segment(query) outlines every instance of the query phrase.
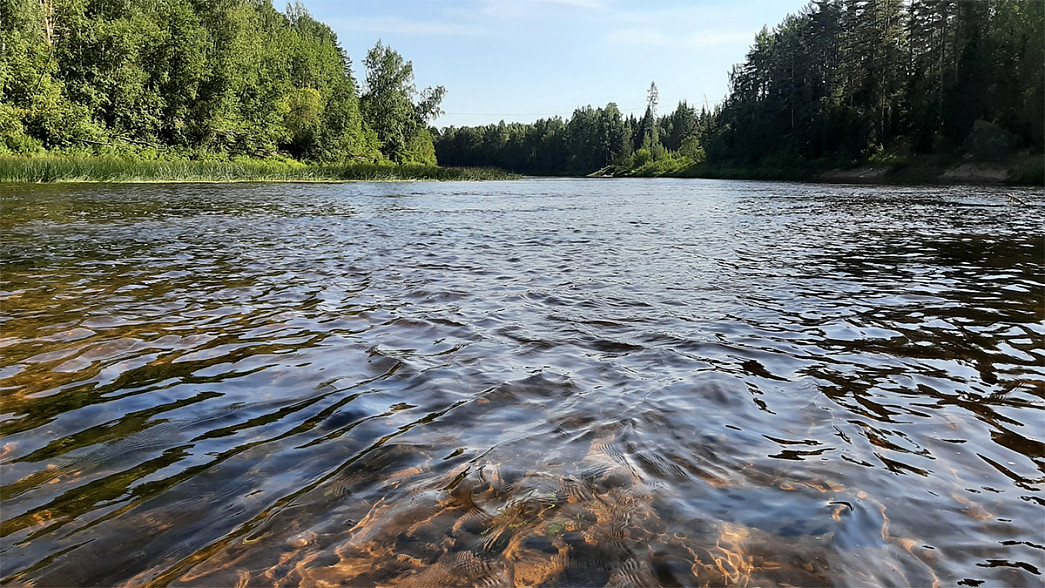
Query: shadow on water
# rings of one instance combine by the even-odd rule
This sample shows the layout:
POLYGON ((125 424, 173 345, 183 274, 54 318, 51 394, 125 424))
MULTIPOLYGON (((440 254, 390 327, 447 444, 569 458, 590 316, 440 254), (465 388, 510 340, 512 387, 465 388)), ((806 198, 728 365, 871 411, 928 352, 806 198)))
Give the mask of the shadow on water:
POLYGON ((534 180, 506 184, 2 187, 0 313, 0 576, 11 585, 666 585, 1038 585, 1045 565, 1045 351, 1043 194, 1028 190, 1021 208, 990 188, 893 188, 735 182, 534 180))

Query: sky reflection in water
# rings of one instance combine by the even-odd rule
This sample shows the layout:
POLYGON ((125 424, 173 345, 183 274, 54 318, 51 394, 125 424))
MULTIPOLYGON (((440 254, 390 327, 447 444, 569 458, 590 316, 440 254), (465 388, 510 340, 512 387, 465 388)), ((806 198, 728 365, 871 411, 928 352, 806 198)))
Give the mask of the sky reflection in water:
POLYGON ((1000 189, 862 187, 690 180, 538 180, 507 183, 2 187, 1 377, 2 579, 45 585, 333 583, 403 585, 495 583, 523 585, 684 584, 1039 584, 1045 563, 1043 282, 1045 209, 1040 191, 1020 191, 1031 206, 1015 206, 1000 189))

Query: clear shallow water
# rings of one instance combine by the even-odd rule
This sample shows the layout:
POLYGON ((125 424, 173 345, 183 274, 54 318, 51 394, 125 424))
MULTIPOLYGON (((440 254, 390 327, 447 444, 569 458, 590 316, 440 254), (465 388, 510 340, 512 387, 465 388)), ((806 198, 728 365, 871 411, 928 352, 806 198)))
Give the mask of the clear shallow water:
POLYGON ((376 585, 725 585, 1041 585, 1045 565, 1045 211, 1041 191, 1020 191, 1026 207, 1007 202, 1004 189, 866 187, 686 180, 540 180, 503 183, 1 187, 0 460, 0 572, 5 583, 41 585, 376 585))

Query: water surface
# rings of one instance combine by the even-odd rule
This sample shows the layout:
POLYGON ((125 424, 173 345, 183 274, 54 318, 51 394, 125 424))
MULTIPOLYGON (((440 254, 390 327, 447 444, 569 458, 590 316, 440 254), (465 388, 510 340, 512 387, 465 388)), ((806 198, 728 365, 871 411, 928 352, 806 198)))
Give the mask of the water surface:
POLYGON ((1041 191, 1019 191, 1029 207, 1009 201, 1004 189, 871 187, 688 180, 530 180, 506 183, 112 186, 2 186, 0 389, 0 575, 5 583, 39 585, 707 585, 1041 585, 1045 562, 1045 208, 1041 191))

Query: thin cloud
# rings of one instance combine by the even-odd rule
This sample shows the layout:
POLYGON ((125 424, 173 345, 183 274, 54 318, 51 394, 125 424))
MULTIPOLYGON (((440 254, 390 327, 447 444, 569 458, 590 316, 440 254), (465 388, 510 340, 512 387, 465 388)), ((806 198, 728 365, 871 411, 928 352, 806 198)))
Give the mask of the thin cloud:
POLYGON ((537 0, 542 3, 549 4, 562 5, 577 8, 592 10, 601 10, 606 8, 606 5, 600 0, 537 0))
POLYGON ((414 20, 398 17, 390 16, 385 17, 343 18, 328 19, 330 23, 336 30, 347 31, 412 35, 449 36, 489 36, 489 31, 483 28, 464 24, 414 20))
POLYGON ((529 19, 544 18, 551 10, 578 9, 589 11, 604 11, 607 7, 602 0, 485 0, 481 12, 485 16, 501 19, 529 19))
POLYGON ((659 31, 650 29, 621 29, 611 33, 605 38, 612 44, 652 46, 671 48, 706 48, 751 43, 754 35, 748 31, 723 31, 707 30, 699 31, 683 36, 675 36, 667 35, 659 31))

